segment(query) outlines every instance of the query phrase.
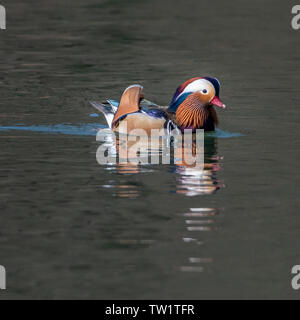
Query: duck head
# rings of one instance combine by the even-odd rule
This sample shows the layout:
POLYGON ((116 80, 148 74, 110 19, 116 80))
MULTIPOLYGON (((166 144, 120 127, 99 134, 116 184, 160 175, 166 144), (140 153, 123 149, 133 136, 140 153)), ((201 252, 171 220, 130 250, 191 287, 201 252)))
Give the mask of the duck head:
POLYGON ((218 121, 216 113, 213 107, 214 105, 223 109, 227 106, 219 99, 220 83, 216 78, 208 77, 196 77, 198 78, 193 78, 185 82, 177 88, 170 105, 168 111, 176 114, 176 120, 179 126, 182 128, 213 130, 218 121))

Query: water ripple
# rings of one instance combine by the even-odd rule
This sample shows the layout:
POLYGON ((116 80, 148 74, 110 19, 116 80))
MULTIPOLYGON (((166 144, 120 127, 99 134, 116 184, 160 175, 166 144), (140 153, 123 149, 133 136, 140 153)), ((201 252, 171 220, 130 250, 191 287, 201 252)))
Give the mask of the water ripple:
POLYGON ((192 246, 193 252, 198 254, 187 258, 187 264, 179 267, 180 272, 203 272, 206 266, 214 261, 212 257, 199 256, 200 250, 199 252, 198 246, 204 244, 204 242, 198 239, 202 236, 203 232, 205 232, 214 230, 212 226, 216 223, 214 218, 217 213, 217 209, 213 208, 190 208, 188 212, 181 214, 184 218, 188 217, 191 219, 185 220, 186 229, 188 233, 194 234, 197 236, 186 236, 182 238, 183 242, 192 246), (196 247, 193 246, 196 245, 196 247))
MULTIPOLYGON (((65 124, 43 125, 22 125, 0 126, 0 131, 8 131, 13 130, 38 132, 52 134, 61 133, 59 134, 76 135, 88 135, 95 136, 100 129, 108 129, 106 125, 91 123, 80 123, 78 124, 65 124)), ((240 133, 233 133, 221 130, 222 129, 216 129, 216 131, 211 133, 205 133, 205 137, 225 138, 229 138, 245 136, 240 133)), ((94 113, 89 115, 91 117, 98 117, 98 114, 94 113)))

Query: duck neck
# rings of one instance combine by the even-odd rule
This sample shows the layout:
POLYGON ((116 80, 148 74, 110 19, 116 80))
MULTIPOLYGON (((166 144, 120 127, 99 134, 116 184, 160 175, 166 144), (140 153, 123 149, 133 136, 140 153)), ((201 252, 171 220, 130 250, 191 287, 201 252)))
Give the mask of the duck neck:
POLYGON ((199 129, 203 128, 206 121, 210 115, 210 106, 207 106, 201 103, 201 101, 192 95, 186 98, 178 108, 176 112, 176 119, 179 126, 183 129, 199 129))

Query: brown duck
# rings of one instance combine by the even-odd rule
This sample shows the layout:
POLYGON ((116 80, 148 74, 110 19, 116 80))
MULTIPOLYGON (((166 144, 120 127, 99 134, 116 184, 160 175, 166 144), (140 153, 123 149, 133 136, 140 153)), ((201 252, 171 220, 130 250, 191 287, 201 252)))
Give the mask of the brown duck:
POLYGON ((214 131, 218 123, 218 118, 214 106, 217 106, 224 109, 225 105, 219 100, 220 84, 217 79, 210 77, 197 77, 188 80, 178 87, 174 94, 171 102, 168 107, 161 107, 145 99, 142 92, 143 87, 139 85, 130 85, 124 92, 119 103, 113 100, 107 100, 108 104, 103 104, 93 101, 89 102, 97 109, 103 113, 110 128, 114 131, 123 132, 123 124, 126 123, 127 134, 132 130, 137 129, 143 129, 149 134, 152 129, 167 129, 169 133, 174 129, 178 129, 182 131, 186 129, 203 129, 206 131, 214 131))

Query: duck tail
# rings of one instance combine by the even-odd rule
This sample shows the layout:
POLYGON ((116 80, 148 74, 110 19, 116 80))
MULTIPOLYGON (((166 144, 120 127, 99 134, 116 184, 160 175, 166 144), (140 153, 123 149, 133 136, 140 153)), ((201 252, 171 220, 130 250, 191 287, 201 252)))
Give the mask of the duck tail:
POLYGON ((107 122, 110 128, 112 128, 112 123, 115 113, 115 112, 114 108, 110 105, 109 106, 95 101, 89 101, 90 104, 104 115, 107 122))

